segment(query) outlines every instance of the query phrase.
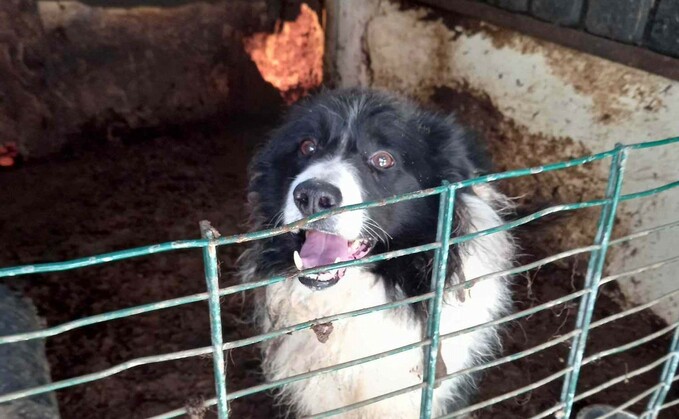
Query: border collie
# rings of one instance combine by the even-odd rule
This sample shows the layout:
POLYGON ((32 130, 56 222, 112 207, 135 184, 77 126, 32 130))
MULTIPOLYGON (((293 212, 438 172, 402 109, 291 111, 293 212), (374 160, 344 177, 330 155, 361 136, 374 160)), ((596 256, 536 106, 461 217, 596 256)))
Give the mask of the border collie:
MULTIPOLYGON (((488 171, 482 147, 453 117, 446 117, 423 110, 405 100, 374 90, 351 89, 324 92, 297 105, 289 112, 286 121, 251 161, 248 199, 251 212, 251 228, 259 230, 288 224, 322 210, 370 201, 468 179, 488 171)), ((256 303, 258 324, 264 332, 331 315, 388 303, 430 291, 433 252, 411 255, 363 266, 300 277, 299 270, 435 242, 439 199, 438 195, 377 208, 344 213, 310 224, 304 230, 254 242, 241 258, 243 281, 252 281, 283 274, 289 279, 259 290, 256 303)), ((263 343, 263 370, 267 380, 276 380, 383 352, 423 340, 426 334, 427 302, 334 322, 324 330, 301 330, 263 343)), ((286 385, 278 393, 279 401, 295 416, 318 414, 423 382, 423 350, 419 348, 357 366, 345 368, 286 385)), ((506 277, 484 280, 465 292, 445 292, 440 328, 442 335, 496 319, 508 311, 511 300, 506 277)), ((503 231, 450 248, 447 283, 451 284, 509 268, 515 255, 511 236, 503 231)), ((458 191, 456 196, 454 234, 458 236, 501 225, 503 211, 509 207, 507 198, 486 184, 458 191)), ((499 344, 497 329, 489 327, 441 341, 438 376, 469 368, 492 356, 499 344)), ((419 415, 421 391, 412 391, 393 398, 373 403, 344 414, 344 418, 415 418, 419 415)), ((433 413, 435 417, 464 406, 474 385, 470 376, 459 376, 443 382, 434 392, 433 413)))

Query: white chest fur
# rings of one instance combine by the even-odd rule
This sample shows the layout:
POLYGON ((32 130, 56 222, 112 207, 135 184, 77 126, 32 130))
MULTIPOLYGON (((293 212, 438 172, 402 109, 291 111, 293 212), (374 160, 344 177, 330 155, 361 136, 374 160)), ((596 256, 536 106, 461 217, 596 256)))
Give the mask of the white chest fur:
MULTIPOLYGON (((423 338, 422 324, 402 308, 380 311, 334 322, 334 329, 325 343, 321 343, 313 331, 305 330, 265 342, 263 369, 268 380, 277 380, 369 356, 418 342, 423 338)), ((314 414, 341 407, 418 384, 422 381, 423 350, 416 348, 398 354, 327 373, 286 385, 280 393, 283 402, 300 415, 314 414)), ((374 306, 389 302, 382 279, 360 268, 349 269, 337 285, 323 291, 311 291, 294 278, 267 288, 263 328, 264 332, 326 316, 374 306)), ((440 327, 442 335, 493 320, 506 309, 509 301, 508 289, 503 277, 483 281, 474 286, 464 302, 458 302, 450 292, 445 296, 440 327)), ((462 253, 463 271, 468 279, 507 268, 512 254, 511 239, 503 232, 475 240, 465 245, 462 253)), ((442 341, 441 353, 448 374, 470 367, 491 352, 496 332, 494 328, 485 328, 442 341)), ((371 404, 340 416, 344 418, 418 418, 421 392, 416 390, 397 397, 371 404)), ((497 226, 501 220, 483 201, 475 197, 465 197, 476 230, 497 226)), ((434 393, 434 415, 443 414, 446 400, 454 399, 463 376, 444 382, 434 393)))

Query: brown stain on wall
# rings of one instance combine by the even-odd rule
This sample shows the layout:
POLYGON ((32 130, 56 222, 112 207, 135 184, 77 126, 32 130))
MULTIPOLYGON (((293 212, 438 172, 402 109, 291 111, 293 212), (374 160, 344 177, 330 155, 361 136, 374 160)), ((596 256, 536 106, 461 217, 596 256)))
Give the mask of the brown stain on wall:
POLYGON ((545 41, 523 35, 514 31, 470 19, 461 19, 456 22, 455 28, 462 28, 466 36, 480 34, 489 39, 497 49, 510 48, 524 54, 538 55, 544 57, 552 74, 572 86, 575 91, 591 98, 600 122, 610 124, 623 120, 636 112, 655 113, 664 106, 662 97, 671 85, 669 80, 665 83, 662 78, 630 67, 545 41))
MULTIPOLYGON (((543 135, 530 133, 528 129, 501 114, 486 94, 472 91, 467 87, 462 86, 454 87, 444 86, 438 88, 429 100, 438 107, 447 112, 455 113, 460 121, 478 133, 487 146, 492 157, 496 172, 539 166, 550 163, 572 159, 592 154, 583 144, 570 138, 550 138, 543 135)), ((563 170, 536 174, 499 182, 500 189, 509 196, 514 198, 520 213, 527 214, 556 204, 579 202, 602 197, 606 181, 596 163, 563 170)), ((593 242, 599 212, 596 208, 583 210, 549 218, 550 222, 537 222, 539 233, 532 239, 540 242, 540 247, 547 254, 587 245, 593 242)))

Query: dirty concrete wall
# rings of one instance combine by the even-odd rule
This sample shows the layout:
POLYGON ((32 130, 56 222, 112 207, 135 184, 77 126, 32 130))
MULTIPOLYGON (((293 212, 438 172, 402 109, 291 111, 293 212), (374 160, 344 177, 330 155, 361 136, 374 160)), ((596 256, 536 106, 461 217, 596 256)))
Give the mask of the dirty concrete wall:
POLYGON ((17 143, 23 157, 44 156, 76 138, 86 141, 123 137, 131 131, 247 114, 278 111, 282 106, 278 91, 264 80, 244 48, 243 41, 254 34, 273 32, 277 18, 271 0, 236 0, 194 1, 174 7, 136 7, 140 2, 116 2, 120 7, 99 7, 71 0, 53 1, 11 0, 0 5, 0 51, 7 51, 0 59, 0 144, 17 143))
MULTIPOLYGON (((407 7, 387 0, 349 1, 329 0, 327 4, 330 30, 328 48, 333 57, 332 73, 339 86, 372 86, 397 91, 444 110, 457 112, 460 118, 486 136, 498 170, 550 163, 610 149, 618 142, 630 143, 661 139, 679 135, 679 82, 661 77, 466 18, 411 5, 407 7)), ((522 203, 540 205, 584 200, 602 196, 608 165, 599 164, 499 185, 522 203)), ((647 189, 679 179, 679 145, 636 153, 629 158, 624 193, 647 189)), ((678 220, 679 193, 675 190, 641 201, 621 204, 616 236, 678 220)), ((611 254, 608 261, 608 272, 619 272, 678 255, 679 234, 670 230, 635 241, 611 254)), ((629 303, 642 303, 677 289, 676 267, 669 266, 621 280, 619 285, 629 303)), ((545 249, 553 252, 591 243, 598 214, 597 210, 579 212, 548 231, 545 249)), ((655 307, 656 312, 669 321, 679 318, 679 302, 670 298, 655 307)))

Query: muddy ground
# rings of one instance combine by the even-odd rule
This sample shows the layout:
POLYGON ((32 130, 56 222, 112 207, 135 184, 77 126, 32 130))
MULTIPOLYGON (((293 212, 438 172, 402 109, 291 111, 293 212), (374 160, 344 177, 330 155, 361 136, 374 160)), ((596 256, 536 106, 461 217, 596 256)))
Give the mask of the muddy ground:
MULTIPOLYGON (((197 128, 173 130, 163 134, 148 133, 117 143, 94 142, 68 150, 45 161, 33 161, 0 173, 0 227, 1 233, 0 266, 62 260, 170 240, 199 237, 198 220, 208 219, 223 235, 244 231, 244 194, 246 162, 271 125, 271 121, 246 121, 217 129, 197 128)), ((205 289, 200 252, 194 250, 146 257, 66 272, 3 280, 31 297, 49 326, 99 313, 201 292, 205 289)), ((74 330, 48 339, 47 348, 54 381, 105 369, 128 359, 210 345, 207 303, 197 303, 74 330)), ((211 359, 197 358, 134 368, 103 380, 57 392, 63 418, 143 418, 214 396, 211 359)), ((479 400, 495 396, 549 376, 564 367, 569 346, 563 344, 489 371, 479 383, 479 400)), ((582 284, 586 259, 578 258, 545 267, 514 279, 514 293, 517 309, 524 309, 572 292, 582 284)), ((512 323, 503 330, 504 354, 514 353, 569 332, 573 326, 577 304, 572 302, 512 323)), ((626 353, 609 357, 584 368, 581 378, 580 391, 647 364, 666 353, 669 343, 667 335, 626 353)), ((587 234, 569 227, 578 224, 571 219, 560 219, 519 233, 524 263, 585 239, 587 234), (563 236, 571 228, 577 239, 563 236)), ((490 137, 491 147, 502 169, 510 165, 506 157, 498 158, 502 143, 512 139, 483 101, 444 91, 434 101, 444 108, 456 108, 468 118, 487 121, 477 127, 490 137)), ((587 353, 620 345, 662 328, 662 322, 647 310, 593 331, 587 353)), ((561 382, 557 381, 479 412, 479 418, 525 418, 549 408, 558 400, 561 382)), ((228 353, 229 392, 260 382, 256 350, 247 348, 228 353)), ((585 403, 622 403, 657 383, 659 368, 589 397, 585 403)), ((243 321, 247 308, 240 294, 224 300, 223 313, 225 341, 255 335, 255 331, 243 321)), ((554 191, 547 181, 502 186, 515 196, 524 187, 522 204, 528 207, 568 198, 554 191)), ((267 418, 276 411, 268 395, 259 395, 232 402, 233 418, 267 418)), ((233 267, 240 248, 220 249, 222 286, 236 282, 233 267)), ((600 298, 595 315, 596 319, 622 310, 609 295, 616 295, 613 287, 600 298)), ((661 414, 664 418, 679 417, 679 407, 661 414)), ((568 177, 552 180, 568 190, 568 177)), ((537 155, 535 159, 551 162, 551 156, 537 155)))

